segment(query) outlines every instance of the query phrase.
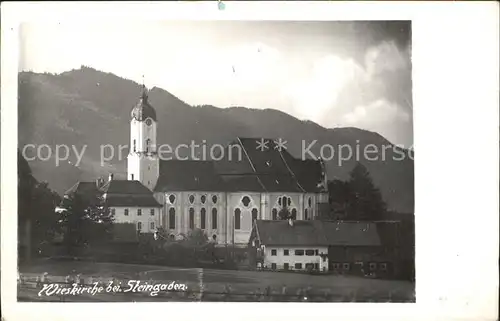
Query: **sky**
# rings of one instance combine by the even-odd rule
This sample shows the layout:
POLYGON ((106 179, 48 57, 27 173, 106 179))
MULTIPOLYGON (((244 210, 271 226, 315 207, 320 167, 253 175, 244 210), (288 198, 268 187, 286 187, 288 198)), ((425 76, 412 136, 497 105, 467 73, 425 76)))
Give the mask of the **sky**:
POLYGON ((123 23, 109 22, 75 23, 30 23, 21 25, 20 70, 57 73, 88 66, 142 83, 144 78, 146 86, 163 88, 187 103, 194 105, 210 104, 218 107, 241 106, 260 109, 269 108, 280 110, 298 118, 315 122, 324 127, 355 127, 379 133, 393 143, 410 148, 413 143, 413 130, 411 70, 411 30, 409 22, 394 22, 266 21, 138 21, 123 23))

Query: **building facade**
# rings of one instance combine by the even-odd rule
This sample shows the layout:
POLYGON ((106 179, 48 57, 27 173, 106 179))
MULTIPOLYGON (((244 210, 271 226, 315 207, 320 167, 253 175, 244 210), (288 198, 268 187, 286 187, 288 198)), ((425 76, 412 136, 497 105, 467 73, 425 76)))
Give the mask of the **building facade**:
POLYGON ((326 170, 321 160, 304 160, 296 159, 272 139, 252 138, 238 138, 228 144, 214 160, 162 160, 158 152, 157 135, 158 124, 155 111, 148 101, 147 91, 144 86, 140 102, 131 110, 130 131, 130 150, 127 160, 127 179, 133 181, 138 181, 152 192, 154 197, 162 207, 159 217, 159 226, 163 227, 171 238, 178 238, 189 233, 192 229, 202 229, 210 239, 215 240, 217 244, 230 244, 246 246, 255 220, 278 220, 280 211, 285 207, 296 220, 311 220, 318 216, 320 210, 328 201, 326 170))

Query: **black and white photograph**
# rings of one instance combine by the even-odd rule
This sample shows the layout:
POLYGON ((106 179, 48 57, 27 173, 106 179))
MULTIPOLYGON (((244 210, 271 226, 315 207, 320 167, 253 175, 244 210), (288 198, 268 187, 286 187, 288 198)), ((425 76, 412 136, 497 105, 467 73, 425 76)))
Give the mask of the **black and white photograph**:
POLYGON ((92 2, 2 3, 1 18, 1 312, 2 320, 132 320, 157 318, 237 320, 495 320, 498 314, 499 124, 498 106, 499 6, 493 2, 275 1, 182 1, 174 2, 92 2))
POLYGON ((411 56, 411 21, 138 21, 124 25, 108 24, 84 25, 27 23, 20 26, 18 186, 18 301, 136 301, 415 302, 414 193, 411 56))

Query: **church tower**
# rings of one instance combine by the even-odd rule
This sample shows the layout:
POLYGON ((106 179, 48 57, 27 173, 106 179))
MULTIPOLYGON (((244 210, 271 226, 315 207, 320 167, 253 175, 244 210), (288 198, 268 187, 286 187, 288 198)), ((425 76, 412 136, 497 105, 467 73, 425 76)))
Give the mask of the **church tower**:
POLYGON ((159 175, 159 160, 157 152, 157 122, 156 113, 153 107, 148 103, 148 93, 146 87, 143 85, 141 98, 138 103, 131 111, 130 130, 130 151, 127 160, 127 172, 128 180, 135 180, 139 181, 151 190, 155 188, 159 175))

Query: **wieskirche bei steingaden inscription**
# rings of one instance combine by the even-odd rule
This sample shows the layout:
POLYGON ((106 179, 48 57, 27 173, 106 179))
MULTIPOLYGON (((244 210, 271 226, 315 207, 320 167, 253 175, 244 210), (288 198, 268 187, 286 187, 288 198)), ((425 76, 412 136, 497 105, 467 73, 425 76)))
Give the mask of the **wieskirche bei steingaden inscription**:
POLYGON ((26 23, 22 25, 19 75, 18 218, 18 301, 224 301, 333 302, 415 302, 414 199, 413 132, 411 64, 411 23, 407 21, 342 22, 330 21, 184 21, 138 22, 123 24, 26 23))

